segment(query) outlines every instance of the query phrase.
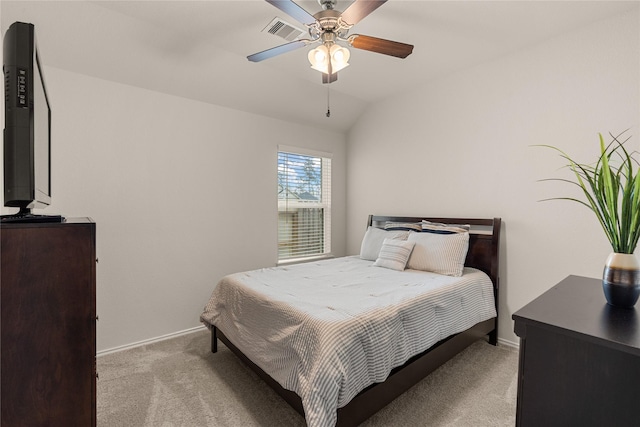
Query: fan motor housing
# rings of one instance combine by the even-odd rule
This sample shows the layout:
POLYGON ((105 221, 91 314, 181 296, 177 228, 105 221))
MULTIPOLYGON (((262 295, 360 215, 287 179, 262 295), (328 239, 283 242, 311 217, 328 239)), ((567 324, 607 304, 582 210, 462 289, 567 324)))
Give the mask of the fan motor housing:
POLYGON ((339 24, 339 18, 341 17, 341 13, 337 11, 333 10, 323 10, 313 15, 320 25, 323 30, 333 30, 337 28, 339 24))

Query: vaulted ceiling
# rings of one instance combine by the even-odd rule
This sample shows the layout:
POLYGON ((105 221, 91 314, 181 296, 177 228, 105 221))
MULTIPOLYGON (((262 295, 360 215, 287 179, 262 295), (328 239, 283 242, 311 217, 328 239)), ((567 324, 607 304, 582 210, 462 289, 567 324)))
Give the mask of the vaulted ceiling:
MULTIPOLYGON (((408 58, 401 59, 351 48, 351 66, 340 72, 338 82, 322 85, 320 73, 310 68, 306 57, 309 48, 303 48, 257 63, 247 62, 247 55, 285 43, 284 39, 262 31, 276 16, 294 25, 298 22, 263 0, 137 1, 1 1, 0 12, 3 34, 9 24, 17 20, 35 23, 43 62, 48 65, 109 80, 298 123, 319 126, 341 132, 347 131, 370 104, 450 74, 515 52, 590 23, 624 12, 638 13, 639 1, 464 1, 390 0, 357 24, 351 32, 413 44, 416 48, 408 58), (324 116, 330 100, 331 118, 324 116)), ((311 14, 322 10, 316 0, 296 1, 311 14)), ((345 10, 351 2, 339 0, 336 9, 345 10)))

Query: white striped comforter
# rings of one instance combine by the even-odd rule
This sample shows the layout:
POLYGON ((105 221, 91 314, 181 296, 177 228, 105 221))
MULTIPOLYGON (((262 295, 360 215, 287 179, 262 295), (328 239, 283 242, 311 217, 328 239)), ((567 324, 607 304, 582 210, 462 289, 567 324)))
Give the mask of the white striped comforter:
POLYGON ((218 283, 200 319, 208 328, 215 324, 247 356, 284 387, 300 395, 304 407, 307 425, 311 427, 335 426, 337 408, 344 406, 358 393, 371 384, 384 381, 392 369, 446 337, 467 329, 477 323, 496 316, 492 284, 488 276, 478 270, 466 268, 462 277, 453 277, 413 270, 398 271, 372 266, 373 262, 354 257, 346 257, 285 267, 260 269, 226 276, 218 283))

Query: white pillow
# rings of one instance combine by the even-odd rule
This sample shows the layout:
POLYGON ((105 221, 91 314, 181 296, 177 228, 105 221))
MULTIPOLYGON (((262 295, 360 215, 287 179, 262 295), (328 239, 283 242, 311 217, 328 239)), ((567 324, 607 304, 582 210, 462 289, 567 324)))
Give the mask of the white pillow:
POLYGON ((386 231, 375 227, 369 226, 362 241, 361 247, 360 258, 366 260, 375 261, 378 257, 378 255, 385 239, 388 238, 402 240, 406 240, 409 233, 408 231, 386 231))
POLYGON ((416 242, 406 267, 410 269, 428 271, 440 274, 458 277, 462 275, 465 260, 468 249, 469 237, 469 232, 464 233, 446 234, 422 233, 411 233, 408 238, 408 242, 416 242))
POLYGON ((384 241, 378 257, 373 265, 400 271, 404 270, 415 243, 407 241, 387 238, 384 241))

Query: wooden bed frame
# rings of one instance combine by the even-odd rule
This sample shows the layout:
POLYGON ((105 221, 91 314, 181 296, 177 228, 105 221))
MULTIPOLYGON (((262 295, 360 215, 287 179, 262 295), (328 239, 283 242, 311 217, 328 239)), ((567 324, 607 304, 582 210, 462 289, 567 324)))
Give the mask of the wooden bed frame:
MULTIPOLYGON (((424 352, 413 357, 403 365, 392 370, 385 382, 373 384, 361 392, 346 405, 337 411, 337 427, 357 426, 467 347, 476 341, 488 335, 488 342, 497 346, 497 334, 498 322, 496 317, 477 324, 467 330, 440 341, 424 352)), ((493 282, 496 311, 498 307, 499 253, 501 218, 485 219, 378 216, 369 215, 367 226, 383 228, 386 221, 410 222, 419 222, 424 219, 428 221, 451 224, 468 224, 472 227, 465 265, 479 269, 487 273, 493 282)), ((214 327, 212 329, 211 352, 217 352, 217 340, 219 339, 254 371, 296 410, 304 417, 304 411, 300 397, 295 393, 284 388, 247 357, 226 337, 222 331, 214 327)))

